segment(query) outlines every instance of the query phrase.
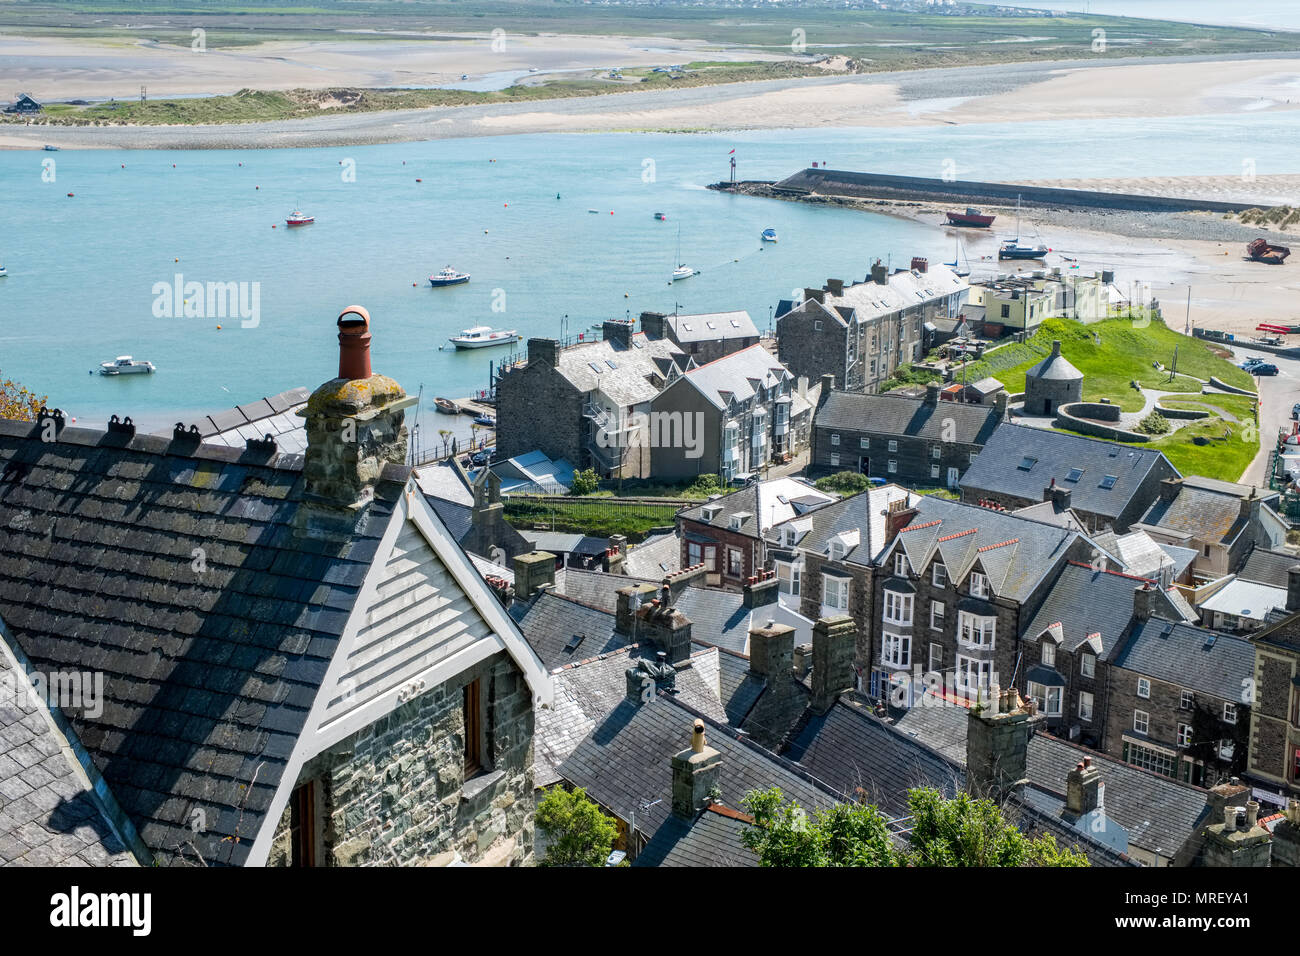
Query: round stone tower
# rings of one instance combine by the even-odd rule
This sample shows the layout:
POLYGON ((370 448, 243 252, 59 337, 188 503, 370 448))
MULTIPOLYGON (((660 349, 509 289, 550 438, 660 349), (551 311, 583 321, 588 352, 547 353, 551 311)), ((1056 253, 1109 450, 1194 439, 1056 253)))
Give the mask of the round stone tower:
POLYGON ((1024 413, 1030 415, 1054 415, 1060 405, 1082 401, 1083 374, 1060 354, 1060 340, 1053 340, 1052 350, 1049 356, 1026 372, 1025 400, 1023 407, 1024 413))

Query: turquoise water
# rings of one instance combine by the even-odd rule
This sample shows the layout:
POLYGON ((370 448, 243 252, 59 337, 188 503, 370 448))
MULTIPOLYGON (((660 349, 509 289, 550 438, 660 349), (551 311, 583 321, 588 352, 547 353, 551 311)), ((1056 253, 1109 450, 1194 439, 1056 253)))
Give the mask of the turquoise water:
POLYGON ((124 413, 151 427, 330 378, 337 368, 334 318, 348 304, 364 304, 372 314, 374 366, 413 391, 461 397, 487 385, 489 363, 509 350, 440 351, 448 336, 475 323, 514 328, 525 336, 569 333, 629 312, 745 309, 765 328, 774 305, 797 287, 865 275, 872 258, 951 260, 953 238, 941 229, 884 216, 718 194, 703 187, 727 174, 728 149, 736 147, 740 178, 780 178, 816 160, 835 167, 935 176, 951 158, 960 178, 1001 179, 1239 173, 1245 140, 1261 174, 1294 171, 1284 164, 1300 127, 1300 115, 981 126, 762 132, 734 135, 559 135, 485 138, 352 148, 242 151, 81 151, 0 153, 0 259, 10 271, 0 282, 0 368, 88 424, 124 413), (246 329, 238 318, 156 317, 155 283, 171 284, 178 272, 187 281, 260 284, 260 321, 246 329), (159 374, 127 378, 92 376, 87 371, 121 353, 151 360, 159 374), (449 264, 474 275, 466 286, 431 290, 425 277, 449 264), (682 259, 702 274, 670 285, 680 225, 682 259), (317 216, 312 226, 288 231, 282 219, 297 206, 317 216), (780 244, 761 247, 758 234, 769 225, 779 230, 780 244), (42 182, 42 162, 53 159, 56 181, 42 182), (342 162, 355 162, 355 182, 344 182, 342 162))

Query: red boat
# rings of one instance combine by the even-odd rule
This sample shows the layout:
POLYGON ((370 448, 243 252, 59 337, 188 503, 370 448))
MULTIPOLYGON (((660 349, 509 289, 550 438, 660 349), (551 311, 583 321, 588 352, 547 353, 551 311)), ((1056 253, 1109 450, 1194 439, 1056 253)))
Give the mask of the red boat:
POLYGON ((977 208, 968 207, 964 213, 948 211, 946 216, 950 225, 960 226, 986 228, 992 224, 996 217, 992 215, 982 215, 977 208))
POLYGON ((300 226, 310 224, 315 221, 314 216, 306 215, 297 209, 286 218, 286 224, 289 226, 300 226))
POLYGON ((1291 252, 1288 247, 1269 244, 1265 238, 1257 238, 1247 245, 1247 258, 1254 261, 1263 262, 1267 264, 1282 264, 1291 252))

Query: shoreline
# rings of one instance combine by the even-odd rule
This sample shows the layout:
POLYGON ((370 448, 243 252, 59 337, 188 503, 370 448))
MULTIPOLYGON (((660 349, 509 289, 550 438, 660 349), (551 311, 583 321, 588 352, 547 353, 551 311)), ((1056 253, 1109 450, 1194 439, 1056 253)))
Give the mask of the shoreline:
POLYGON ((664 90, 636 90, 501 103, 368 112, 327 113, 311 118, 193 126, 93 126, 0 124, 0 149, 38 149, 46 143, 69 149, 232 149, 348 146, 441 139, 560 132, 669 131, 712 132, 808 128, 960 125, 1057 120, 1063 118, 1154 118, 1212 114, 1300 110, 1300 96, 1284 96, 1300 78, 1300 55, 1285 53, 1207 57, 1127 58, 1020 63, 739 82, 664 90))

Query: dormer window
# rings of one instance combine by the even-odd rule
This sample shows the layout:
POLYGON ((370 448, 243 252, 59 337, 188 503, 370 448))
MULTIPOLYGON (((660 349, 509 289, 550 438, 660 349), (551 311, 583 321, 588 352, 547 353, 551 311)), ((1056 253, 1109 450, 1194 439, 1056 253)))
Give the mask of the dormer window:
POLYGON ((977 598, 986 599, 989 597, 989 590, 987 578, 984 574, 977 572, 972 572, 970 576, 970 595, 977 598))
POLYGON ((739 516, 731 516, 729 524, 730 530, 740 531, 743 524, 743 519, 739 516))
POLYGON ((901 552, 895 555, 894 570, 895 575, 901 577, 907 577, 909 570, 909 564, 906 555, 901 552))
POLYGON ((1055 667, 1056 655, 1056 649, 1055 645, 1050 638, 1044 638, 1042 642, 1041 662, 1044 666, 1051 667, 1055 667))
POLYGON ((946 587, 948 579, 946 571, 946 567, 942 563, 936 562, 932 568, 932 584, 936 587, 946 587))
POLYGON ((830 542, 829 551, 829 556, 832 561, 839 561, 843 559, 845 551, 843 542, 839 540, 834 540, 830 542))

